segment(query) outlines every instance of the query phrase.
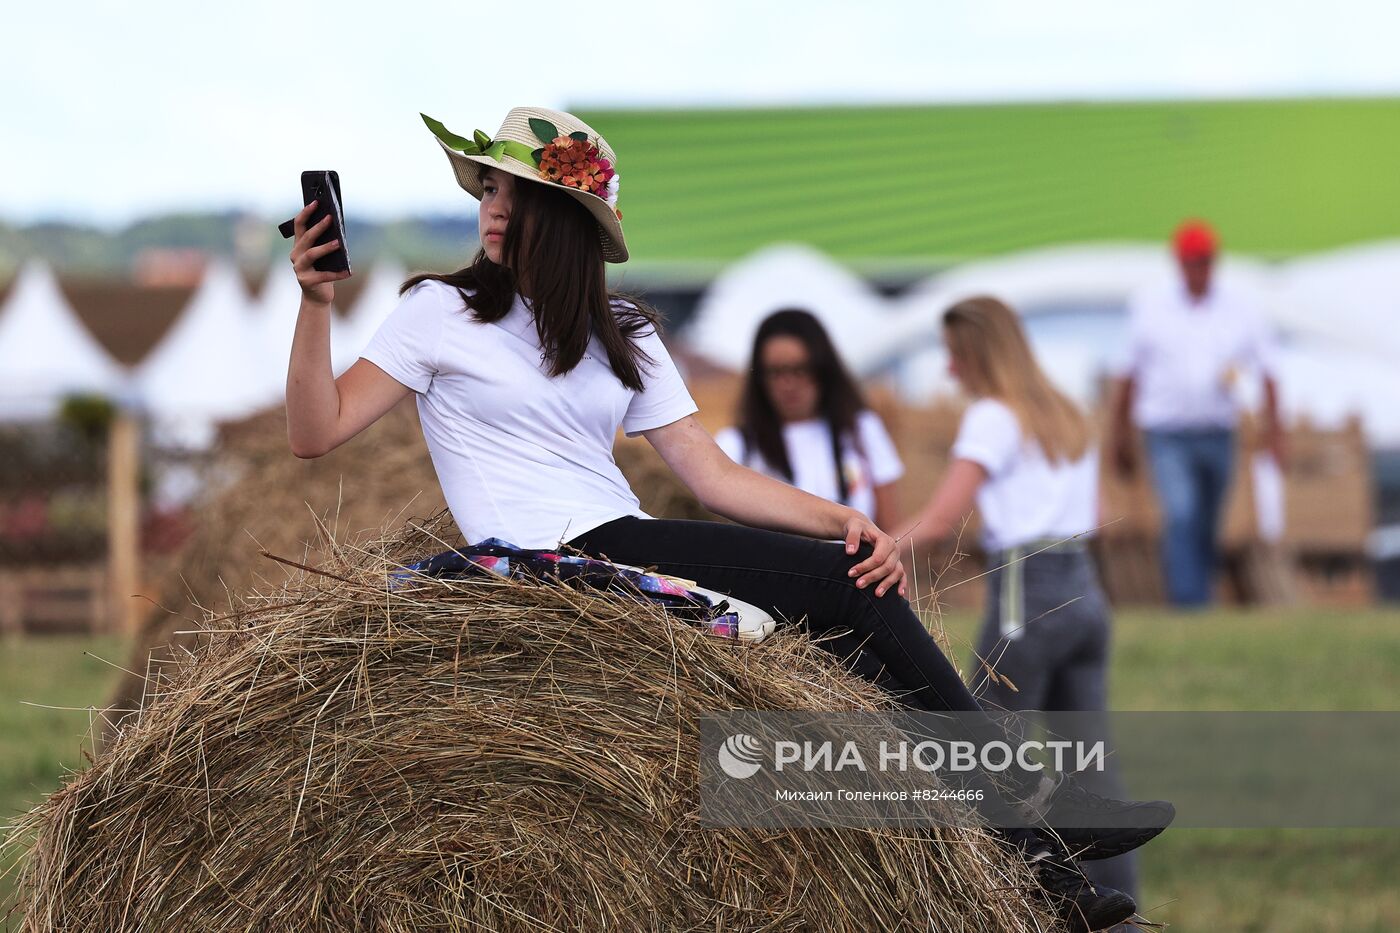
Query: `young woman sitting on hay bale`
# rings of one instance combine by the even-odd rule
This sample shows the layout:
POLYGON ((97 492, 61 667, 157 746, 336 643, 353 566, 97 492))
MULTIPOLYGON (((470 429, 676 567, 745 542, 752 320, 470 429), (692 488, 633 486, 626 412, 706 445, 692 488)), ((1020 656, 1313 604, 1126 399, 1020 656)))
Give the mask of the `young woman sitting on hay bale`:
MULTIPOLYGON (((730 461, 695 417, 696 407, 660 339, 656 315, 641 302, 609 294, 604 263, 626 261, 615 154, 603 138, 571 114, 533 108, 512 109, 496 136, 459 137, 425 116, 465 190, 480 200, 481 248, 470 265, 450 274, 415 274, 401 289, 402 298, 353 367, 334 379, 330 359, 329 314, 337 273, 316 272, 312 263, 337 245, 313 246, 324 227, 305 228, 310 208, 298 215, 291 259, 304 291, 289 364, 287 408, 290 449, 301 458, 319 457, 348 441, 413 391, 429 451, 454 520, 469 543, 495 537, 525 548, 571 547, 591 556, 656 568, 759 606, 781 619, 802 620, 813 635, 847 629, 854 633, 822 644, 841 652, 864 646, 904 686, 900 701, 913 709, 979 711, 979 706, 905 600, 905 573, 893 539, 855 509, 818 498, 730 461), (740 524, 656 520, 644 515, 610 453, 617 428, 646 438, 707 508, 740 524)), ((1076 929, 1099 929, 1128 918, 1136 908, 1127 894, 1090 885, 1055 836, 1035 829, 1012 829, 1003 837, 1027 856, 1048 902, 1076 929)), ((1160 830, 1056 830, 1084 857, 1105 857, 1140 845, 1160 830)), ((1016 813, 992 789, 979 807, 997 826, 1017 825, 1016 813)), ((1097 806, 1130 808, 1134 805, 1095 799, 1097 806)), ((1083 793, 1065 783, 1063 795, 1083 793)))

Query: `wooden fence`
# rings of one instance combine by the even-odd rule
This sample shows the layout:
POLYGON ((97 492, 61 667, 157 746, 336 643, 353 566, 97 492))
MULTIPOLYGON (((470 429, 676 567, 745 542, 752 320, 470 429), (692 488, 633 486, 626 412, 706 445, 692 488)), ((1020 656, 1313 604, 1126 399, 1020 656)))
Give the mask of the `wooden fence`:
POLYGON ((119 413, 112 421, 95 465, 66 472, 37 461, 26 476, 18 469, 6 477, 3 490, 4 546, 0 562, 0 634, 10 635, 25 632, 134 632, 146 604, 139 598, 141 565, 140 425, 131 416, 119 413), (83 502, 88 512, 101 510, 95 520, 64 522, 62 502, 83 502))

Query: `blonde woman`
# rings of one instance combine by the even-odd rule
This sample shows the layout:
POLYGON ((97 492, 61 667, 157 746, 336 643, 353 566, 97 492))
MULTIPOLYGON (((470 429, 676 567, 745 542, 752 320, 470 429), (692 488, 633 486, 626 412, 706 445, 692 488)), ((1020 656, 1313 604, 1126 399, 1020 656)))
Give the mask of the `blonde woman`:
MULTIPOLYGON (((921 549, 951 537, 975 505, 980 515, 988 560, 986 612, 970 674, 973 691, 987 708, 1098 713, 1105 710, 1110 614, 1086 540, 1097 526, 1097 457, 1087 416, 1049 381, 1034 357, 1015 312, 1000 300, 983 296, 958 302, 942 318, 950 372, 973 399, 960 424, 949 468, 923 509, 899 529, 898 535, 918 559, 921 549)), ((1085 866, 1092 881, 1133 893, 1135 873, 1130 854, 1085 866)), ((1100 794, 1123 796, 1115 775, 1083 775, 1084 785, 1100 794)), ((1062 723, 1065 730, 1086 728, 1083 716, 1062 723)))

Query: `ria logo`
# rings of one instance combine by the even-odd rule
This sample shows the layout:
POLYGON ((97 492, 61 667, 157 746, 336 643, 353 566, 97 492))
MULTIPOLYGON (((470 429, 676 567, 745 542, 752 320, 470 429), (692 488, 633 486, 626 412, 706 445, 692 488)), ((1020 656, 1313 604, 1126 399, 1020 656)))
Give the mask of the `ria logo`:
POLYGON ((730 736, 721 746, 718 752, 718 760, 723 771, 732 778, 746 779, 754 775, 761 768, 761 743, 750 734, 740 733, 730 736))

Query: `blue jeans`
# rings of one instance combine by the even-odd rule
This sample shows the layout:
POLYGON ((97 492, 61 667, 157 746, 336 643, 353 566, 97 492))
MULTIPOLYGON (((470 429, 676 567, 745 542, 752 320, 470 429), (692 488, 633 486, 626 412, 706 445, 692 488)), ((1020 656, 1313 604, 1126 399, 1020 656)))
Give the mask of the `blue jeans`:
POLYGON ((1211 601, 1212 584, 1218 560, 1218 526, 1231 471, 1235 433, 1226 427, 1170 430, 1147 430, 1145 434, 1155 484, 1163 515, 1162 558, 1169 599, 1177 606, 1203 606, 1211 601))

